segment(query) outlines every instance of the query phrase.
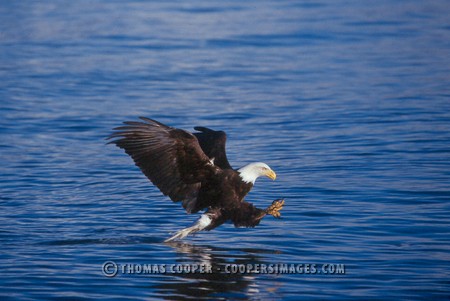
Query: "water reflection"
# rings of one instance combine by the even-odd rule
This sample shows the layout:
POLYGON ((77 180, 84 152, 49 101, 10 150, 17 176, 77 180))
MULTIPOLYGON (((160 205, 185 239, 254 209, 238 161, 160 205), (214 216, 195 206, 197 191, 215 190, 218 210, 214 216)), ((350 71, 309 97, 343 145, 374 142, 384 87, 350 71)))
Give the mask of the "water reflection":
POLYGON ((268 264, 262 254, 273 253, 273 251, 268 250, 246 249, 230 249, 207 246, 194 245, 189 243, 177 242, 166 243, 172 247, 178 256, 176 260, 177 264, 192 264, 203 265, 212 267, 212 273, 190 273, 176 274, 174 278, 159 284, 155 286, 156 292, 161 294, 165 299, 171 300, 194 299, 252 299, 276 292, 278 288, 262 287, 260 281, 255 281, 258 274, 246 273, 235 273, 225 272, 230 270, 232 265, 263 264, 268 264))

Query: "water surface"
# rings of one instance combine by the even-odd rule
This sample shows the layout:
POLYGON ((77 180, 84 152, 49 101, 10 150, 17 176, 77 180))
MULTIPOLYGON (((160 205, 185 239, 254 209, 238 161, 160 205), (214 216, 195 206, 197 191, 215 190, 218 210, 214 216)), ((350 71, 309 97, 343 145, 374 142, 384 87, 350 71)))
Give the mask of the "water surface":
POLYGON ((447 1, 313 1, 180 2, 164 3, 140 1, 50 1, 5 1, 0 4, 0 217, 1 224, 0 295, 4 300, 61 299, 147 300, 161 298, 171 300, 193 299, 318 300, 329 299, 440 300, 449 298, 450 222, 450 60, 450 8, 447 1), (279 174, 276 182, 261 178, 247 199, 263 209, 278 197, 287 199, 280 221, 267 216, 256 229, 236 229, 230 224, 171 245, 162 243, 170 234, 197 219, 160 194, 119 149, 105 143, 105 137, 124 120, 133 120, 142 115, 188 130, 199 124, 228 132, 228 157, 235 168, 256 160, 266 162, 279 174), (105 260, 123 264, 204 264, 221 267, 227 264, 345 264, 345 275, 301 274, 121 274, 109 279, 100 271, 105 260))

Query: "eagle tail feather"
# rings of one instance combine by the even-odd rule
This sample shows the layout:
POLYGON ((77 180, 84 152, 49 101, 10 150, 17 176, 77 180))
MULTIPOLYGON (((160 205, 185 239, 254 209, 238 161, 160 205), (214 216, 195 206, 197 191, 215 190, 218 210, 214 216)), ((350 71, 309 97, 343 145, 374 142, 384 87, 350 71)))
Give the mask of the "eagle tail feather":
POLYGON ((191 226, 178 231, 172 236, 164 241, 165 242, 170 242, 174 240, 181 239, 182 239, 191 234, 195 233, 204 229, 210 225, 212 220, 211 219, 207 214, 202 214, 200 218, 191 226))

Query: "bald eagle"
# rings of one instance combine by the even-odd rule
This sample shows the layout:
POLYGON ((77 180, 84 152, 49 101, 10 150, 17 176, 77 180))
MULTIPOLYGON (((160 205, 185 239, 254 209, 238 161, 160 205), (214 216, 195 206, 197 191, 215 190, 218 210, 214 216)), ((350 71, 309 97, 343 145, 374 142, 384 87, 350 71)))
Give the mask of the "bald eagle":
POLYGON ((140 116, 141 121, 126 121, 124 126, 117 127, 112 135, 107 139, 115 139, 110 142, 125 150, 135 163, 154 185, 158 187, 162 193, 175 202, 181 202, 188 214, 194 213, 206 209, 205 213, 190 227, 180 230, 165 242, 183 238, 190 234, 203 230, 211 230, 230 220, 237 227, 254 227, 259 224, 261 219, 268 214, 278 218, 284 203, 283 199, 277 199, 265 210, 257 208, 250 203, 244 201, 244 198, 252 188, 257 178, 263 175, 275 181, 276 173, 265 163, 251 163, 236 170, 230 166, 225 152, 226 134, 222 131, 217 131, 202 127, 195 127, 196 133, 191 133, 187 131, 167 126, 157 121, 140 116))

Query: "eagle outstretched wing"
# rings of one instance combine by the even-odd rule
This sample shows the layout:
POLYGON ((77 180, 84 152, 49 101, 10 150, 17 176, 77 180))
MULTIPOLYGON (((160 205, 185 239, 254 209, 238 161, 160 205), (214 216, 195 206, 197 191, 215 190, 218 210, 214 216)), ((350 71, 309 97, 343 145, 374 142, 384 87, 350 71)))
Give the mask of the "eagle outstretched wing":
POLYGON ((208 157, 202 150, 196 137, 192 134, 186 131, 170 127, 151 119, 140 117, 143 122, 128 121, 124 122, 125 126, 115 128, 116 132, 110 135, 109 139, 114 138, 118 138, 110 142, 125 150, 126 153, 131 156, 135 163, 150 180, 153 184, 157 186, 163 194, 169 196, 174 202, 183 201, 183 206, 189 214, 196 206, 197 196, 202 184, 219 171, 219 168, 213 165, 208 157))
POLYGON ((232 168, 229 163, 226 154, 225 146, 227 137, 224 131, 217 131, 204 127, 195 127, 193 128, 201 133, 194 133, 195 137, 196 136, 203 151, 210 159, 214 159, 214 164, 223 169, 230 169, 232 168))

